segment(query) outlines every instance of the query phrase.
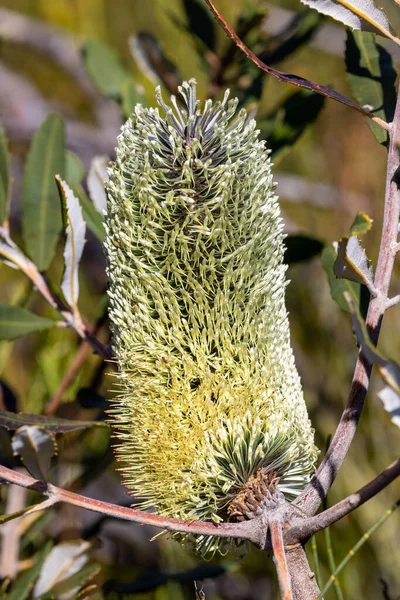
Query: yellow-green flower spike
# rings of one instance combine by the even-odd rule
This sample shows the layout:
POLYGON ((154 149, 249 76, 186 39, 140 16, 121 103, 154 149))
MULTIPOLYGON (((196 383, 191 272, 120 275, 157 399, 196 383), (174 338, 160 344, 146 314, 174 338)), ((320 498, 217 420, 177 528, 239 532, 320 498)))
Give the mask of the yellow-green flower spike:
MULTIPOLYGON (((196 84, 193 79, 179 88, 183 107, 171 96, 172 107, 165 104, 158 89, 157 98, 161 110, 139 106, 123 127, 118 142, 116 161, 111 165, 106 223, 110 308, 115 354, 119 364, 120 397, 115 401, 112 413, 119 441, 117 450, 125 483, 131 492, 143 499, 141 508, 155 507, 159 515, 213 521, 242 520, 256 514, 265 494, 278 488, 290 501, 302 490, 313 471, 317 453, 290 344, 289 325, 284 300, 286 282, 283 261, 283 229, 271 171, 271 163, 263 141, 259 141, 255 123, 243 110, 236 112, 237 100, 228 100, 229 91, 221 102, 206 101, 202 108, 196 97, 196 84)), ((223 542, 201 536, 193 540, 198 551, 207 552, 223 542)))

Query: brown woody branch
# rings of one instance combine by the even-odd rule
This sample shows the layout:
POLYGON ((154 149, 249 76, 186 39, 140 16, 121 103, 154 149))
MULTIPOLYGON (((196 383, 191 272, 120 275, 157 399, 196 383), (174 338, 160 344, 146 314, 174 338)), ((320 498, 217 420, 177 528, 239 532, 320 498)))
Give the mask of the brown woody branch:
POLYGON ((317 532, 329 527, 346 516, 351 512, 375 496, 385 488, 400 475, 400 458, 390 465, 379 475, 356 492, 345 498, 330 508, 315 516, 308 518, 291 528, 289 536, 294 540, 306 540, 317 532))
POLYGON ((345 105, 355 110, 374 121, 386 130, 389 128, 388 124, 380 118, 374 116, 356 103, 328 87, 313 82, 302 77, 275 69, 269 66, 259 59, 244 43, 234 30, 227 22, 218 10, 212 0, 205 0, 219 24, 227 34, 252 62, 253 62, 262 70, 275 77, 280 81, 303 88, 332 99, 345 105))
MULTIPOLYGON (((377 344, 383 317, 387 307, 390 282, 397 250, 398 228, 400 209, 400 195, 399 184, 396 177, 400 162, 399 150, 400 132, 400 88, 393 122, 390 127, 389 134, 390 141, 389 146, 384 214, 381 241, 374 283, 377 293, 376 297, 371 300, 366 320, 366 325, 373 343, 377 344)), ((369 385, 372 367, 360 352, 356 365, 348 400, 336 431, 326 455, 320 465, 316 473, 306 488, 295 502, 309 515, 314 515, 332 484, 348 452, 356 431, 369 385)))

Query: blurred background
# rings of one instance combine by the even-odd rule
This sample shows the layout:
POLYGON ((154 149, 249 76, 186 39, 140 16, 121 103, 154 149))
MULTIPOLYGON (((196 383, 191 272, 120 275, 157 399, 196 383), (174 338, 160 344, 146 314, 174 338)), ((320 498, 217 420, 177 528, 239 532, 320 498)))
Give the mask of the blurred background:
MULTIPOLYGON (((67 149, 75 170, 74 186, 83 202, 90 202, 86 177, 95 156, 103 165, 112 157, 119 128, 137 102, 154 105, 154 86, 162 85, 164 97, 175 92, 182 79, 197 78, 200 97, 220 98, 227 86, 257 118, 261 132, 272 152, 285 226, 290 237, 287 299, 294 349, 318 445, 322 452, 340 417, 348 393, 357 352, 348 317, 331 298, 327 275, 321 263, 321 250, 346 233, 358 211, 365 211, 373 220, 373 228, 362 240, 374 264, 378 253, 384 193, 386 150, 375 138, 365 119, 347 107, 284 84, 257 70, 225 36, 199 0, 0 0, 0 117, 9 140, 13 181, 11 215, 13 239, 20 240, 20 197, 24 163, 32 135, 49 112, 57 112, 65 120, 67 149)), ((164 535, 148 542, 158 531, 114 521, 65 505, 20 524, 18 534, 1 534, 1 576, 28 568, 32 556, 49 538, 61 542, 83 538, 91 543, 91 561, 100 567, 84 597, 111 599, 152 599, 263 600, 279 598, 273 566, 265 555, 252 549, 243 560, 228 556, 205 563, 164 535)), ((53 329, 0 343, 0 372, 3 409, 41 414, 52 401, 50 412, 66 418, 104 419, 113 386, 109 368, 70 329, 53 329)), ((344 60, 346 29, 293 0, 266 2, 251 0, 218 0, 218 8, 257 54, 272 66, 330 86, 351 98, 344 60)), ((60 437, 58 458, 52 466, 51 481, 93 497, 129 506, 132 500, 120 484, 113 458, 109 431, 103 427, 60 437)), ((399 510, 363 546, 339 577, 341 589, 332 587, 326 598, 400 599, 399 510)), ((383 409, 376 393, 383 385, 375 375, 355 441, 327 501, 332 504, 370 480, 398 456, 399 432, 383 409)), ((80 276, 80 310, 90 323, 97 323, 98 334, 104 343, 109 342, 105 295, 105 263, 101 244, 94 225, 88 233, 80 276)), ((330 530, 333 553, 336 564, 400 496, 399 484, 393 485, 330 530)), ((0 262, 0 302, 27 307, 43 317, 54 314, 22 274, 0 262)), ((379 345, 389 357, 399 361, 400 310, 396 307, 386 314, 379 345)), ((332 571, 325 533, 315 536, 323 583, 332 571)), ((27 503, 25 490, 7 494, 3 488, 1 499, 5 511, 27 503)), ((55 285, 59 283, 63 268, 61 244, 46 276, 55 285)), ((2 463, 18 466, 9 449, 8 433, 1 429, 2 463)), ((396 266, 392 294, 400 293, 399 270, 396 266)), ((400 24, 393 2, 388 8, 395 24, 400 24)))

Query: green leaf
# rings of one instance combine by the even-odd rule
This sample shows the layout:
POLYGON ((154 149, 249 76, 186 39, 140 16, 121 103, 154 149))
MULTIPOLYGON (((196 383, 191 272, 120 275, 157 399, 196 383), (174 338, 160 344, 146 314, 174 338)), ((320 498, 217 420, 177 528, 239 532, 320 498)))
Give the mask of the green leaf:
POLYGON ((66 237, 64 253, 65 268, 61 288, 68 305, 73 309, 74 314, 78 312, 77 305, 79 294, 79 284, 78 275, 79 265, 82 255, 85 242, 86 225, 83 219, 81 207, 79 202, 65 181, 56 176, 57 185, 58 185, 62 208, 63 219, 66 237))
POLYGON ((126 118, 130 117, 134 110, 136 105, 140 104, 147 107, 148 103, 147 100, 143 94, 139 91, 133 78, 129 76, 123 83, 121 87, 122 107, 124 113, 126 118))
POLYGON ((24 174, 22 194, 22 216, 23 234, 26 250, 40 271, 45 271, 49 266, 52 259, 62 223, 57 188, 54 179, 56 173, 64 177, 65 165, 64 136, 64 123, 58 115, 53 114, 48 116, 34 135, 28 155, 24 174))
POLYGON ((356 236, 344 236, 339 242, 337 249, 337 259, 334 265, 334 272, 336 277, 346 279, 358 283, 366 285, 369 287, 373 286, 373 271, 365 252, 356 236))
POLYGON ((356 236, 364 234, 368 232, 372 227, 373 222, 371 218, 367 214, 362 211, 359 211, 356 216, 349 230, 347 236, 351 236, 355 235, 356 236))
POLYGON ((61 597, 66 600, 69 598, 78 598, 77 594, 81 588, 96 576, 99 572, 101 568, 99 564, 89 564, 80 569, 80 570, 69 577, 53 586, 50 590, 39 598, 39 600, 56 600, 61 597))
POLYGON ((35 599, 41 598, 51 590, 58 584, 66 580, 73 575, 79 572, 86 564, 88 560, 87 552, 90 548, 89 542, 80 540, 76 540, 59 544, 53 548, 47 557, 44 564, 39 578, 35 586, 33 597, 35 599))
POLYGON ((68 182, 72 188, 80 184, 84 177, 85 173, 85 169, 81 160, 78 155, 71 151, 67 150, 65 154, 65 178, 68 182))
POLYGON ((89 228, 96 237, 103 244, 105 236, 104 221, 104 216, 97 211, 94 205, 84 192, 81 187, 79 191, 75 190, 78 196, 80 203, 82 209, 83 217, 89 228))
POLYGON ((285 238, 284 243, 285 247, 284 262, 290 264, 308 260, 318 255, 320 255, 323 249, 324 245, 320 240, 302 235, 290 235, 285 238))
POLYGON ((0 525, 20 517, 31 511, 35 509, 37 510, 37 504, 33 504, 13 513, 6 514, 2 515, 0 515, 0 525))
POLYGON ((202 0, 183 0, 184 8, 185 9, 189 27, 191 33, 198 37, 204 44, 208 48, 215 53, 216 45, 216 39, 213 20, 210 12, 202 0))
POLYGON ((4 427, 8 430, 15 430, 25 425, 30 426, 43 426, 49 431, 56 434, 76 431, 93 427, 107 427, 107 424, 102 421, 77 421, 28 413, 16 414, 8 411, 0 410, 0 427, 4 427))
POLYGON ((27 600, 31 593, 35 582, 41 572, 44 561, 54 542, 50 541, 36 553, 34 563, 30 568, 18 576, 7 595, 7 600, 27 600))
POLYGON ((356 338, 366 359, 372 364, 376 365, 386 385, 377 395, 383 403, 385 410, 390 413, 393 423, 400 427, 400 365, 394 362, 389 360, 375 347, 370 338, 364 321, 361 316, 356 305, 351 297, 347 292, 345 299, 348 304, 353 327, 356 338))
POLYGON ((300 0, 304 4, 315 9, 322 14, 327 15, 339 21, 353 29, 358 30, 367 31, 385 36, 393 39, 394 32, 388 20, 384 11, 375 4, 373 0, 300 0))
POLYGON ((51 458, 57 453, 58 449, 54 434, 42 426, 24 426, 16 430, 11 442, 14 454, 20 456, 25 466, 32 476, 38 479, 45 480, 50 464, 51 458))
POLYGON ((0 122, 0 224, 3 224, 7 219, 7 209, 9 189, 9 165, 8 146, 4 128, 0 122))
POLYGON ((38 316, 25 309, 17 306, 11 306, 4 304, 0 304, 0 339, 11 340, 26 334, 50 328, 56 325, 56 321, 38 316))
MULTIPOLYGON (((392 122, 396 103, 396 91, 395 84, 397 75, 393 63, 393 59, 386 49, 376 43, 375 35, 369 33, 348 31, 345 56, 347 71, 347 77, 353 96, 361 106, 367 106, 373 115, 380 118, 388 123, 392 122)), ((388 134, 384 129, 370 119, 366 119, 377 140, 381 143, 387 142, 388 134)))
POLYGON ((342 311, 349 312, 348 305, 344 297, 344 292, 349 292, 354 301, 357 306, 360 304, 360 292, 361 285, 344 279, 337 279, 334 273, 334 267, 337 257, 337 253, 333 246, 328 246, 323 250, 321 258, 322 264, 327 274, 332 298, 339 306, 342 311))
POLYGON ((309 125, 315 121, 324 104, 324 98, 321 96, 307 90, 302 90, 291 95, 282 105, 269 115, 265 117, 261 117, 256 126, 261 130, 261 139, 267 140, 267 144, 273 155, 273 159, 275 163, 283 158, 309 125))
POLYGON ((97 39, 89 39, 84 44, 82 48, 83 61, 88 74, 91 79, 100 92, 107 97, 119 101, 121 97, 121 87, 123 83, 129 75, 129 71, 123 66, 118 55, 111 47, 97 39))

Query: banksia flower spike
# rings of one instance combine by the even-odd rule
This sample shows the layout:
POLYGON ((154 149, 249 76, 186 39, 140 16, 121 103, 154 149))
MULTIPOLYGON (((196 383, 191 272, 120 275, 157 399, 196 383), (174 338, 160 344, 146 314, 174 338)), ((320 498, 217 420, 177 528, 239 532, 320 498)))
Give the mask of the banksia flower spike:
MULTIPOLYGON (((155 507, 159 515, 213 521, 244 520, 259 512, 264 497, 278 489, 291 501, 304 486, 313 470, 316 456, 313 437, 290 344, 288 320, 284 300, 286 282, 283 261, 283 231, 268 153, 246 111, 236 112, 237 102, 226 93, 222 102, 206 101, 202 109, 196 97, 196 84, 193 79, 180 87, 183 109, 172 95, 171 107, 165 104, 158 88, 157 99, 162 111, 137 105, 134 113, 124 126, 118 140, 117 157, 110 170, 106 246, 108 264, 110 308, 115 354, 119 364, 120 397, 116 399, 112 413, 119 440, 117 451, 125 483, 132 492, 142 498, 141 508, 155 507)), ((222 548, 222 541, 200 536, 192 541, 201 553, 222 548)))

